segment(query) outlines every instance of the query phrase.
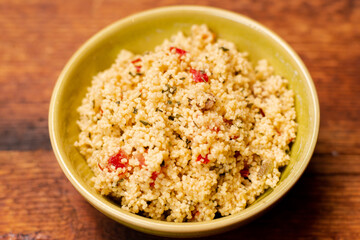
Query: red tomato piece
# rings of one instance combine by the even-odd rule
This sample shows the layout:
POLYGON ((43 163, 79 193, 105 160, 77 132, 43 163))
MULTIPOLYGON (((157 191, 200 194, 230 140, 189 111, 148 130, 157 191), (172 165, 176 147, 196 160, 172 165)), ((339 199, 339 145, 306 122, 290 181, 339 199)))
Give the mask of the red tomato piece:
POLYGON ((170 51, 173 51, 171 50, 175 49, 175 52, 181 56, 179 57, 183 56, 188 52, 184 50, 179 48, 174 47, 170 47, 170 51))
POLYGON ((146 166, 145 159, 143 155, 144 154, 138 153, 140 154, 136 154, 135 157, 139 161, 140 167, 145 166, 146 166))
POLYGON ((124 151, 120 149, 118 153, 110 157, 108 161, 108 167, 113 166, 115 167, 115 169, 128 167, 128 161, 129 157, 128 156, 124 151), (126 159, 126 162, 122 162, 122 159, 126 159))
POLYGON ((142 59, 138 58, 130 62, 134 64, 141 61, 141 60, 142 59))
POLYGON ((135 66, 136 70, 136 72, 140 72, 141 68, 141 66, 135 66))
POLYGON ((201 155, 198 156, 196 161, 200 161, 202 163, 206 164, 210 162, 210 161, 207 156, 208 156, 208 153, 205 157, 201 157, 203 156, 201 155))
POLYGON ((192 73, 193 80, 197 83, 202 82, 208 82, 209 80, 207 74, 206 75, 205 71, 200 70, 190 69, 190 73, 192 73))
POLYGON ((153 172, 150 178, 154 181, 151 183, 150 184, 151 187, 154 187, 155 183, 156 180, 159 174, 158 172, 153 172))

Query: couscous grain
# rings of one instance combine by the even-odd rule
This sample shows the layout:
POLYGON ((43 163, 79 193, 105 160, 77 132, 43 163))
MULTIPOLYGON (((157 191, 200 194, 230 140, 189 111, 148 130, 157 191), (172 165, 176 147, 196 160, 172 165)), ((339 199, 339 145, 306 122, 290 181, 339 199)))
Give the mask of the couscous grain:
POLYGON ((78 110, 80 117, 78 124, 81 131, 78 140, 75 144, 86 159, 94 174, 94 186, 101 194, 111 196, 117 199, 123 209, 155 219, 178 222, 211 220, 217 215, 225 216, 239 212, 252 202, 269 187, 275 187, 280 177, 279 168, 288 164, 290 158, 287 153, 290 144, 296 138, 296 128, 293 90, 287 90, 288 80, 274 74, 273 69, 265 60, 260 60, 254 68, 248 60, 246 53, 238 52, 233 43, 218 38, 204 25, 193 25, 190 37, 180 32, 156 47, 154 51, 139 56, 123 49, 111 67, 95 76, 86 96, 78 110))

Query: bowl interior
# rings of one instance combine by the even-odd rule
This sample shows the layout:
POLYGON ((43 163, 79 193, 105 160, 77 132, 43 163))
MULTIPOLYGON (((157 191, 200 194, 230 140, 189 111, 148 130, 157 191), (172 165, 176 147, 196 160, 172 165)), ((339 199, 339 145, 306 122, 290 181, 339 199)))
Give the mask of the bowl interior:
MULTIPOLYGON (((100 195, 92 188, 90 180, 93 175, 86 162, 74 146, 74 142, 77 140, 79 132, 76 122, 78 115, 76 110, 90 85, 93 76, 110 66, 121 49, 127 49, 136 53, 140 53, 151 50, 165 39, 180 30, 189 33, 190 26, 194 24, 206 24, 221 38, 234 42, 240 51, 245 51, 249 53, 251 63, 266 58, 274 68, 276 73, 288 79, 290 83, 290 88, 296 92, 296 107, 298 127, 297 138, 291 149, 291 162, 283 171, 277 188, 268 190, 243 212, 226 218, 238 218, 239 221, 259 212, 256 206, 269 202, 274 198, 278 199, 299 177, 306 166, 311 155, 316 141, 318 128, 318 110, 316 93, 310 77, 300 61, 288 50, 286 45, 281 42, 267 30, 248 19, 232 13, 216 9, 199 7, 171 7, 151 11, 129 17, 110 26, 93 37, 74 55, 65 68, 60 76, 54 91, 50 111, 50 133, 53 146, 60 164, 67 176, 78 190, 95 206, 109 216, 128 225, 133 225, 124 219, 124 217, 132 218, 139 222, 148 221, 161 224, 154 220, 150 220, 125 212, 110 200, 100 195)), ((139 230, 148 231, 142 226, 134 226, 139 230)), ((213 221, 223 221, 223 218, 213 221)))

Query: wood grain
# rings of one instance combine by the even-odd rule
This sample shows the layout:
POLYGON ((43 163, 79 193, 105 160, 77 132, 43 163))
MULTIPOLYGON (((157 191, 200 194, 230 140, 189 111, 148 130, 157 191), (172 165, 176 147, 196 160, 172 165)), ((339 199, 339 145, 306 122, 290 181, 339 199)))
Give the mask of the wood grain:
POLYGON ((111 23, 130 14, 159 6, 182 4, 194 4, 214 6, 234 11, 249 16, 273 30, 288 42, 300 55, 313 77, 319 96, 321 111, 320 135, 313 159, 302 178, 282 201, 262 217, 248 225, 227 233, 207 239, 334 239, 360 239, 360 142, 358 138, 360 134, 360 100, 358 96, 360 91, 360 0, 341 0, 337 1, 317 0, 310 1, 302 0, 287 1, 265 0, 260 1, 202 0, 198 1, 162 0, 117 1, 113 0, 72 1, 18 0, 8 1, 0 0, 0 164, 0 239, 159 239, 129 229, 109 219, 90 206, 71 185, 61 171, 51 150, 47 127, 47 114, 51 93, 57 77, 66 62, 79 46, 97 31, 111 23))

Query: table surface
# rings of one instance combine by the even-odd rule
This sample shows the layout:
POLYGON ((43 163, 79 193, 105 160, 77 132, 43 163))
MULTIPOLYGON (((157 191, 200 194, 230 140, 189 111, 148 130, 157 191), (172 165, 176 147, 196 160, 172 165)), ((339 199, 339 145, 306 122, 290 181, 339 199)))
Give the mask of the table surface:
MULTIPOLYGON (((125 0, 121 1, 109 0, 77 1, 47 0, 9 1, 0 0, 0 180, 0 239, 157 239, 158 237, 143 234, 127 228, 109 219, 89 205, 68 181, 58 165, 50 145, 47 124, 49 102, 56 79, 64 65, 77 48, 92 35, 109 24, 130 14, 158 6, 195 3, 191 1, 169 0, 125 0)), ((299 181, 281 202, 263 216, 245 226, 224 234, 207 238, 208 239, 360 239, 360 127, 358 119, 360 115, 359 91, 360 87, 360 0, 311 0, 282 1, 276 0, 261 1, 201 0, 197 4, 220 7, 249 16, 275 31, 290 44, 301 57, 311 73, 319 95, 321 114, 321 124, 319 137, 315 152, 309 166, 299 181)))

